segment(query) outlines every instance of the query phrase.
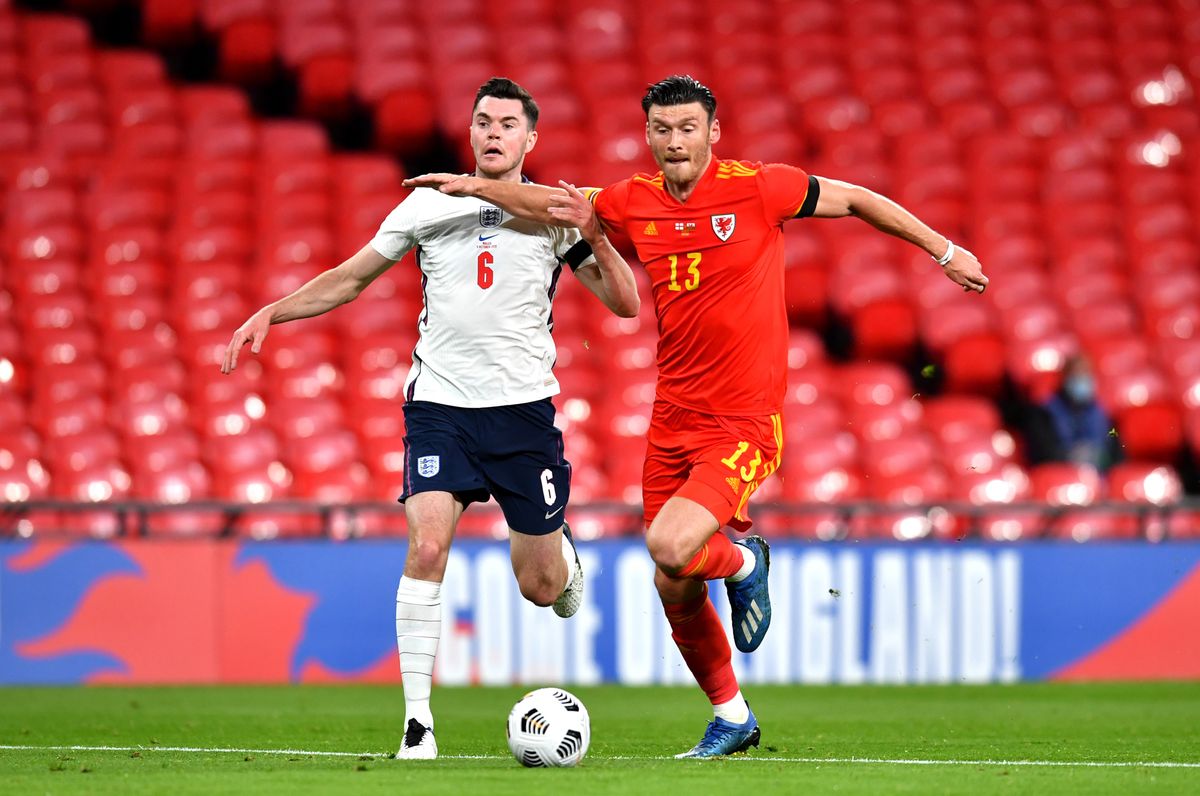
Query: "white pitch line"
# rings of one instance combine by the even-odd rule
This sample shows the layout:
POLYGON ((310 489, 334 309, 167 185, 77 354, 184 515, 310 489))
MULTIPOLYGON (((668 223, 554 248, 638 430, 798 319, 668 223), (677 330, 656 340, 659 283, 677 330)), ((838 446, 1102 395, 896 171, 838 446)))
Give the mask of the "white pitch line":
MULTIPOLYGON (((1164 761, 1066 761, 1044 760, 966 759, 923 759, 844 757, 756 757, 742 754, 721 759, 738 762, 920 766, 1054 767, 1085 768, 1167 768, 1200 769, 1200 762, 1164 761)), ((23 751, 61 751, 178 752, 185 753, 287 755, 325 757, 352 757, 389 758, 390 754, 371 752, 323 751, 319 750, 183 747, 159 746, 14 745, 0 744, 0 750, 23 751)), ((668 756, 593 756, 594 759, 617 761, 658 761, 675 759, 668 756)), ((467 760, 508 760, 508 755, 443 755, 438 759, 467 760)))

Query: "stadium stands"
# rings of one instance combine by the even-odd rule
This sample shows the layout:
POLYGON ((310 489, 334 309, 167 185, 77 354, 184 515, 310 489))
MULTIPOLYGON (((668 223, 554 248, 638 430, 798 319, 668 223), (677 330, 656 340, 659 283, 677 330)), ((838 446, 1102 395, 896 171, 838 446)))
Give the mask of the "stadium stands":
MULTIPOLYGON (((400 395, 422 297, 409 261, 385 275, 350 309, 273 331, 261 357, 225 378, 216 369, 232 331, 253 308, 284 294, 360 247, 404 194, 397 156, 418 157, 443 138, 462 156, 465 103, 485 77, 503 72, 529 85, 543 106, 542 139, 529 161, 535 177, 601 184, 649 166, 637 103, 644 82, 685 69, 711 81, 722 103, 722 154, 785 160, 886 191, 976 251, 995 283, 982 298, 965 297, 922 255, 850 221, 792 225, 787 232, 789 313, 794 325, 784 465, 770 500, 813 504, 798 513, 767 508, 764 522, 815 539, 856 535, 1098 538, 1146 532, 1136 512, 1114 521, 1107 500, 1162 507, 1183 497, 1177 467, 1200 460, 1200 244, 1191 221, 1200 210, 1199 50, 1191 3, 987 2, 969 5, 933 0, 864 0, 849 14, 835 0, 704 2, 667 31, 653 22, 677 7, 670 0, 506 3, 319 0, 145 0, 139 4, 145 45, 162 48, 214 37, 218 85, 176 83, 155 51, 102 47, 81 16, 30 13, 0 2, 0 490, 11 503, 31 499, 267 502, 291 498, 343 503, 394 498, 402 477, 400 395), (1081 350, 1096 364, 1100 393, 1129 459, 1107 479, 1068 468, 1028 468, 994 401, 1007 390, 1029 401, 1051 392, 1063 358, 1081 350), (318 119, 344 118, 353 102, 372 108, 376 153, 336 153, 318 119), (259 119, 243 88, 288 74, 298 85, 297 119, 259 119), (818 335, 830 318, 849 331, 849 362, 835 361, 818 335), (927 505, 960 501, 993 511, 931 514, 927 505), (872 514, 840 509, 866 499, 897 508, 872 514), (1023 506, 1027 498, 1054 507, 1051 519, 1023 506), (922 363, 935 384, 912 382, 922 363)), ((556 307, 562 417, 579 500, 635 503, 655 368, 653 320, 608 318, 576 284, 563 280, 556 307)), ((227 522, 200 511, 148 523, 150 533, 315 533, 313 522, 288 514, 227 522)), ((40 531, 62 521, 73 529, 108 536, 130 526, 111 512, 45 512, 21 527, 40 531)), ((392 533, 403 524, 388 518, 344 520, 344 532, 392 533)), ((1186 537, 1190 522, 1173 518, 1162 533, 1186 537)), ((494 532, 492 514, 474 532, 494 532)))

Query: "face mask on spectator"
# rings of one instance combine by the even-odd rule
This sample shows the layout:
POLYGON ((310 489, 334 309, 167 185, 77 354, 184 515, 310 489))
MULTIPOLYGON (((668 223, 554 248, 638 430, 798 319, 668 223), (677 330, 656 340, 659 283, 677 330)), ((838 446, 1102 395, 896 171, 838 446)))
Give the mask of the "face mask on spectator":
POLYGON ((1073 375, 1066 379, 1064 385, 1064 391, 1071 401, 1077 404, 1089 403, 1095 396, 1095 386, 1093 378, 1087 375, 1073 375))

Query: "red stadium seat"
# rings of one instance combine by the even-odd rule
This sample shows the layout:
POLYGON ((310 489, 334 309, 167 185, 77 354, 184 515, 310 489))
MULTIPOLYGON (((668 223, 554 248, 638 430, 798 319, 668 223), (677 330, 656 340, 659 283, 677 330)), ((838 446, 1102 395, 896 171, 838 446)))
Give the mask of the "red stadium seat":
POLYGON ((1030 485, 1028 476, 1019 465, 1010 463, 1001 467, 999 471, 984 473, 972 471, 950 473, 949 496, 954 499, 965 500, 977 505, 1007 504, 1024 500, 1028 497, 1030 485))
POLYGON ((1130 461, 1117 464, 1108 472, 1109 492, 1111 499, 1134 503, 1146 503, 1156 505, 1166 505, 1177 502, 1182 498, 1183 491, 1179 476, 1171 466, 1145 462, 1130 461))
MULTIPOLYGON (((79 471, 64 471, 55 474, 52 483, 52 492, 55 497, 80 502, 95 503, 119 500, 130 496, 131 479, 127 471, 120 465, 114 462, 109 462, 79 471)), ((114 516, 111 527, 115 533, 116 527, 114 516)))
POLYGON ((267 372, 265 382, 267 396, 273 407, 277 401, 331 398, 336 398, 342 391, 344 384, 344 378, 339 368, 327 361, 309 365, 281 370, 272 369, 267 372))
POLYGON ((1100 474, 1094 467, 1071 463, 1045 463, 1032 468, 1029 472, 1032 498, 1036 500, 1045 502, 1052 506, 1082 506, 1092 504, 1104 495, 1104 484, 1100 474))
POLYGON ((215 299, 219 297, 238 296, 242 293, 243 285, 247 278, 244 269, 233 263, 214 263, 194 264, 190 267, 182 267, 175 270, 176 278, 172 281, 170 297, 173 307, 184 305, 193 300, 215 299))
POLYGON ((263 368, 260 362, 254 359, 242 359, 234 371, 228 374, 223 374, 216 368, 207 368, 189 373, 189 395, 193 404, 200 406, 228 401, 247 400, 253 396, 261 399, 264 388, 263 368))
POLYGON ((284 448, 286 461, 297 475, 304 474, 310 475, 328 473, 347 467, 360 459, 360 452, 357 440, 351 432, 339 429, 332 425, 328 431, 320 432, 304 437, 286 437, 284 448))
POLYGON ((193 425, 204 437, 241 436, 256 428, 263 426, 263 418, 266 413, 265 405, 260 397, 252 394, 243 399, 237 399, 193 405, 190 415, 193 425))
POLYGON ((857 439, 851 434, 843 430, 832 429, 822 432, 814 432, 798 439, 787 439, 788 449, 783 459, 782 467, 786 477, 803 474, 816 475, 839 469, 856 469, 859 446, 857 439))
POLYGON ((1183 415, 1175 403, 1149 403, 1144 405, 1127 406, 1117 414, 1116 425, 1123 453, 1130 458, 1155 461, 1173 461, 1184 444, 1183 415))
POLYGON ((993 509, 972 520, 958 517, 958 525, 967 527, 955 529, 959 537, 975 534, 986 540, 1001 542, 1009 542, 1026 540, 1040 536, 1044 528, 1046 521, 1042 511, 1037 510, 1003 509, 993 509))
POLYGON ((947 390, 979 394, 994 394, 1002 385, 1005 374, 1004 358, 1005 346, 998 335, 989 333, 967 335, 951 343, 944 353, 945 385, 947 390))
POLYGON ((1099 374, 1097 387, 1101 403, 1112 411, 1120 413, 1129 408, 1169 402, 1170 389, 1166 379, 1152 364, 1132 367, 1129 371, 1099 374))
POLYGON ((844 430, 847 421, 841 406, 829 396, 817 398, 806 404, 785 403, 783 418, 785 439, 789 448, 794 441, 838 430, 844 430))
POLYGON ((176 355, 176 341, 174 333, 166 323, 157 323, 151 328, 140 330, 109 330, 105 336, 105 349, 101 352, 112 370, 118 370, 152 365, 166 368, 173 367, 176 355))
POLYGON ((31 373, 33 406, 68 401, 88 395, 98 394, 107 386, 109 376, 102 363, 92 360, 39 367, 31 373))
POLYGON ((856 357, 866 359, 899 359, 911 351, 917 339, 917 317, 910 303, 904 299, 890 298, 872 302, 856 310, 851 317, 851 326, 856 357))
POLYGON ((854 430, 865 443, 909 437, 918 432, 921 421, 922 405, 910 396, 884 404, 858 404, 849 406, 846 411, 848 426, 854 430))
POLYGON ((153 436, 125 437, 122 444, 122 451, 125 461, 135 462, 137 474, 164 472, 178 465, 198 460, 200 453, 199 439, 187 428, 175 428, 153 436))
POLYGON ((905 476, 909 476, 918 471, 932 472, 935 459, 935 448, 930 438, 923 434, 917 432, 889 438, 872 439, 868 437, 863 440, 861 466, 868 479, 868 484, 872 490, 876 489, 879 483, 905 476))
POLYGON ((230 191, 248 193, 252 191, 256 164, 252 160, 241 158, 229 158, 214 161, 184 160, 175 164, 177 197, 178 203, 184 206, 195 201, 199 197, 210 193, 230 191))
POLYGON ((48 439, 71 436, 99 429, 105 424, 107 407, 99 396, 93 394, 81 396, 67 401, 35 406, 31 413, 31 422, 36 430, 48 439))
POLYGON ((835 393, 847 406, 884 406, 911 396, 913 392, 907 376, 898 366, 888 363, 851 362, 839 367, 832 385, 835 393))
POLYGON ((953 473, 970 472, 985 474, 998 472, 1013 459, 1016 449, 1015 441, 1007 431, 1001 430, 988 431, 981 428, 971 436, 950 441, 942 441, 940 456, 948 471, 953 473))
POLYGON ((265 427, 256 426, 239 435, 212 435, 203 441, 203 458, 215 474, 243 473, 253 471, 265 472, 270 465, 279 461, 281 454, 281 450, 274 433, 265 427))
POLYGON ((1132 513, 1111 509, 1091 508, 1072 510, 1051 519, 1048 529, 1048 535, 1061 539, 1082 542, 1105 540, 1131 540, 1139 538, 1140 532, 1138 520, 1132 513))
POLYGON ((343 504, 367 499, 373 497, 369 472, 365 466, 359 462, 349 462, 334 470, 319 472, 297 470, 292 490, 298 497, 302 497, 326 504, 343 504))
POLYGON ((179 395, 170 392, 141 401, 115 401, 111 410, 111 422, 114 427, 126 436, 154 436, 181 427, 188 419, 188 406, 179 395))
MULTIPOLYGON (((131 494, 135 497, 168 504, 180 504, 209 497, 210 487, 210 477, 201 463, 195 460, 183 460, 158 470, 135 470, 131 494)), ((177 532, 215 530, 219 528, 219 516, 215 517, 211 514, 196 515, 190 512, 181 516, 176 513, 169 513, 162 517, 151 517, 151 528, 167 527, 177 532)))
POLYGON ((157 263, 162 262, 165 253, 163 232, 157 227, 145 225, 124 227, 102 230, 93 230, 90 241, 90 261, 95 266, 112 265, 148 261, 157 263))
POLYGON ((95 358, 99 349, 95 333, 87 326, 68 329, 51 329, 27 332, 22 336, 30 354, 29 359, 31 365, 54 365, 88 361, 95 358))
POLYGON ((116 463, 119 459, 120 449, 117 437, 110 431, 100 426, 93 426, 74 434, 57 437, 47 437, 43 449, 42 463, 57 477, 70 473, 85 472, 116 463))
POLYGON ((41 260, 30 262, 14 270, 7 281, 16 298, 48 296, 54 294, 76 294, 80 287, 80 268, 73 260, 41 260))
POLYGON ((311 437, 323 437, 345 427, 345 417, 340 403, 328 397, 300 398, 289 398, 275 397, 268 404, 267 421, 282 439, 294 441, 307 439, 311 437))
POLYGON ((923 421, 926 429, 944 443, 951 443, 971 438, 981 433, 989 434, 999 430, 1001 425, 999 413, 994 403, 980 397, 952 394, 926 399, 923 403, 923 421))

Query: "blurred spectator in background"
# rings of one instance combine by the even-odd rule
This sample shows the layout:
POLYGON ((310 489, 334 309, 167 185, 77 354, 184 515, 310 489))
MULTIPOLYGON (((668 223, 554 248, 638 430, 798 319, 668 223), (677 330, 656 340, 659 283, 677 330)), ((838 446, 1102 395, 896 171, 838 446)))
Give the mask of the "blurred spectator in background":
POLYGON ((1026 440, 1030 464, 1049 462, 1068 462, 1091 465, 1104 472, 1122 458, 1118 438, 1113 431, 1113 420, 1097 400, 1095 379, 1089 362, 1083 355, 1075 355, 1065 362, 1058 391, 1030 410, 1026 427, 1026 440))

